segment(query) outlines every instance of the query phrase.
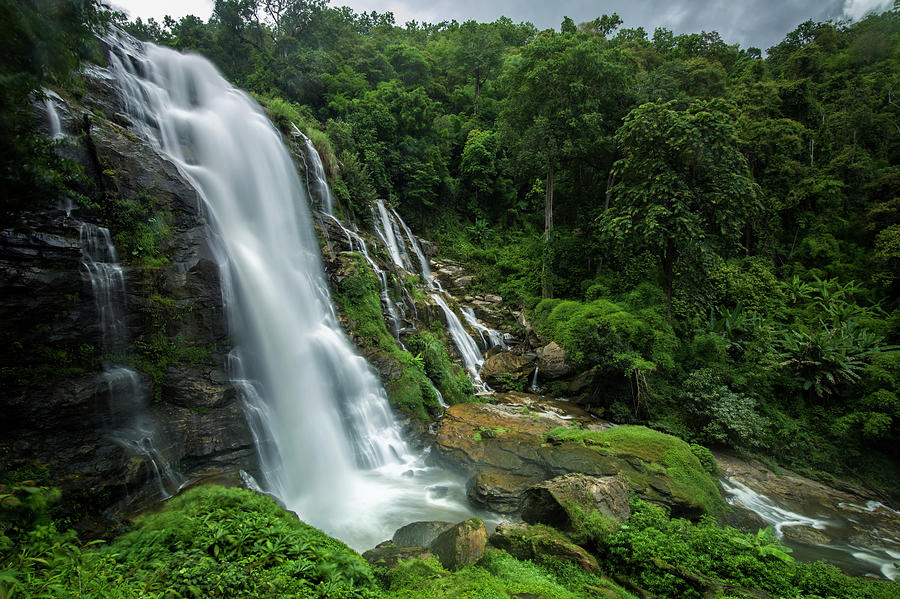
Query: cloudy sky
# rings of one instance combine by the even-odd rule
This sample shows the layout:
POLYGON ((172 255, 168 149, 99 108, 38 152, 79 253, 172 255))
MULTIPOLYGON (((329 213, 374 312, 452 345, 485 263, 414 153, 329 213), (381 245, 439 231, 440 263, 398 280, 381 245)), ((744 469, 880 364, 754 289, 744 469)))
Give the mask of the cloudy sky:
MULTIPOLYGON (((859 19, 870 11, 889 7, 893 0, 607 0, 603 2, 583 0, 469 0, 331 0, 331 6, 347 5, 358 11, 393 11, 397 23, 401 25, 410 20, 437 22, 450 19, 492 21, 501 16, 507 16, 516 22, 530 21, 540 28, 558 28, 564 16, 569 16, 577 22, 587 21, 606 13, 616 12, 623 18, 625 27, 643 26, 651 36, 654 27, 666 27, 678 33, 686 33, 716 30, 728 42, 765 49, 777 43, 800 23, 809 19, 819 21, 842 18, 859 19)), ((193 14, 206 20, 212 12, 213 0, 107 0, 133 17, 155 17, 159 22, 166 13, 177 18, 187 14, 193 14)))

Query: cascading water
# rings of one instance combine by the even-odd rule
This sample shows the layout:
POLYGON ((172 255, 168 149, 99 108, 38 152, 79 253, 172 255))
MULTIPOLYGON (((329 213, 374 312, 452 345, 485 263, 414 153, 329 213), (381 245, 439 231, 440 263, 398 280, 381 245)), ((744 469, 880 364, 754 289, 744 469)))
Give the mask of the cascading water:
POLYGON ((66 137, 62 129, 61 120, 57 108, 57 103, 60 99, 57 93, 45 88, 43 90, 45 97, 43 104, 48 121, 48 127, 49 137, 53 140, 57 140, 66 137))
POLYGON ((479 332, 482 341, 482 345, 485 351, 493 347, 498 346, 505 350, 508 348, 501 333, 488 327, 479 321, 472 308, 467 306, 461 306, 461 311, 464 317, 470 326, 479 332))
POLYGON ((407 237, 420 264, 420 270, 424 284, 434 289, 442 290, 432 274, 427 260, 417 240, 399 214, 392 208, 391 212, 407 237))
POLYGON ((110 71, 138 128, 194 183, 208 213, 211 243, 220 263, 225 302, 235 344, 231 375, 246 399, 248 416, 258 442, 265 487, 306 520, 361 550, 389 537, 396 527, 414 520, 442 519, 459 520, 472 514, 465 501, 463 480, 446 472, 425 467, 420 456, 412 455, 399 433, 382 388, 366 361, 356 354, 340 328, 332 308, 303 187, 279 135, 251 97, 227 83, 207 60, 123 37, 111 40, 110 71))
POLYGON ((115 249, 108 229, 84 222, 80 230, 82 264, 91 285, 100 321, 102 350, 105 356, 112 356, 104 361, 102 377, 108 399, 106 418, 109 438, 129 451, 144 458, 153 470, 162 496, 166 498, 177 492, 183 482, 181 477, 171 466, 155 443, 156 427, 154 420, 148 412, 146 393, 139 376, 134 370, 115 362, 115 358, 122 358, 127 348, 127 332, 122 311, 126 297, 124 271, 117 261, 115 249))
POLYGON ((772 526, 781 541, 793 549, 795 557, 804 561, 824 559, 839 566, 847 572, 870 575, 880 575, 895 581, 900 575, 900 570, 895 565, 900 559, 900 544, 891 535, 883 536, 875 526, 863 525, 867 538, 879 540, 874 545, 870 543, 865 548, 858 543, 848 521, 859 525, 864 522, 863 515, 881 510, 892 511, 877 502, 871 501, 865 506, 850 504, 838 504, 845 512, 834 512, 813 517, 798 513, 762 494, 758 493, 734 477, 720 480, 728 505, 750 511, 759 516, 767 525, 772 526), (805 526, 821 531, 830 539, 829 543, 812 545, 794 541, 786 536, 784 529, 796 526, 805 526))
POLYGON ((313 202, 326 214, 330 216, 333 212, 333 195, 328 185, 322 160, 311 139, 300 131, 296 126, 292 124, 292 133, 295 137, 299 137, 303 142, 305 150, 303 157, 306 174, 306 187, 313 202))
POLYGON ((392 261, 397 267, 407 270, 411 270, 411 262, 404 242, 397 225, 386 208, 382 200, 377 200, 376 204, 379 215, 380 227, 376 227, 378 233, 384 242, 387 248, 392 261))
POLYGON ((435 293, 430 296, 443 311, 451 337, 460 354, 478 392, 488 392, 492 390, 481 380, 480 371, 484 361, 476 343, 465 330, 460 320, 439 294, 435 293))
POLYGON ((532 392, 536 393, 539 391, 538 378, 538 374, 539 368, 535 367, 530 388, 532 392))

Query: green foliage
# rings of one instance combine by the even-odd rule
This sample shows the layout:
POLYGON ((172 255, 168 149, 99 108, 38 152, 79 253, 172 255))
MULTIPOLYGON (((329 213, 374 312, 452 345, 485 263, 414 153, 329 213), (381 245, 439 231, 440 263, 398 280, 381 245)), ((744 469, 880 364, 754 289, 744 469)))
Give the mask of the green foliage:
POLYGON ((721 382, 721 378, 709 369, 701 369, 691 373, 684 383, 683 397, 689 414, 694 419, 694 427, 700 442, 708 444, 717 444, 741 448, 752 448, 764 445, 766 422, 755 410, 756 403, 753 399, 734 392, 721 382))
POLYGON ((471 380, 461 367, 451 361, 447 353, 446 346, 441 340, 436 333, 427 330, 423 330, 407 339, 406 344, 409 349, 421 356, 425 373, 440 391, 445 401, 451 405, 474 400, 474 391, 471 380))
MULTIPOLYGON (((384 381, 388 397, 392 405, 404 412, 423 420, 431 419, 431 412, 437 409, 439 405, 437 397, 426 373, 434 373, 435 383, 448 400, 459 400, 466 392, 457 373, 451 369, 445 349, 443 355, 435 345, 410 344, 410 349, 423 357, 419 361, 408 351, 401 350, 393 336, 389 333, 384 320, 377 283, 362 256, 356 255, 345 266, 347 275, 340 284, 333 297, 344 315, 348 331, 367 355, 380 362, 384 361, 400 367, 401 375, 384 381)), ((472 383, 463 375, 470 389, 472 383)))
POLYGON ((618 531, 606 538, 597 551, 602 565, 621 576, 626 576, 641 588, 659 597, 698 598, 729 585, 737 596, 755 596, 758 591, 780 597, 833 597, 888 598, 896 591, 894 583, 850 577, 823 563, 803 564, 792 560, 789 549, 778 543, 771 529, 763 529, 756 534, 742 533, 733 528, 719 525, 713 518, 705 517, 695 524, 681 519, 670 519, 663 509, 635 498, 632 502, 632 516, 618 531))

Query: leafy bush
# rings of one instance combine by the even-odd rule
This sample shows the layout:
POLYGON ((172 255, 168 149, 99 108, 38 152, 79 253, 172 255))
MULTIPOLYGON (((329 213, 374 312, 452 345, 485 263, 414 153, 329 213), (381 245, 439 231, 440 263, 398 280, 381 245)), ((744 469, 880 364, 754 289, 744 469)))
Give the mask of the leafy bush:
POLYGON ((683 397, 688 410, 695 419, 694 429, 698 431, 698 438, 702 443, 726 445, 731 447, 750 448, 762 445, 766 422, 756 411, 756 403, 754 399, 731 391, 714 372, 708 369, 693 371, 684 383, 683 397))

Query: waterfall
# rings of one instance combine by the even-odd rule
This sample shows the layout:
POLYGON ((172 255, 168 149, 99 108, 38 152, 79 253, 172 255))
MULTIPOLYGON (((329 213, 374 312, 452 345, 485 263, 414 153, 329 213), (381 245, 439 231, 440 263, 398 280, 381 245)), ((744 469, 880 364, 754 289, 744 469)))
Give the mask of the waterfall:
POLYGON ((535 393, 539 392, 538 378, 538 374, 539 368, 535 367, 531 384, 531 391, 535 393))
POLYGON ((430 296, 443 311, 451 337, 461 356, 465 366, 472 378, 477 391, 482 392, 487 392, 491 389, 483 382, 480 376, 480 370, 484 361, 476 343, 465 330, 460 320, 439 294, 435 293, 430 296))
POLYGON ((144 458, 153 470, 162 497, 168 498, 179 489, 183 481, 179 473, 174 470, 153 441, 157 435, 155 421, 148 412, 146 390, 135 371, 115 361, 123 358, 127 347, 128 337, 122 309, 126 299, 123 268, 118 264, 115 249, 108 229, 87 223, 82 223, 80 234, 82 265, 91 285, 100 323, 102 351, 105 357, 101 376, 108 400, 106 418, 109 438, 129 451, 144 458))
POLYGON ((417 240, 396 210, 392 209, 391 212, 405 233, 415 253, 420 264, 421 273, 424 284, 434 289, 441 290, 439 285, 434 278, 432 274, 427 260, 417 240))
POLYGON ((461 306, 461 312, 469 325, 479 332, 482 340, 482 344, 485 351, 493 347, 498 346, 505 350, 509 348, 504 340, 503 335, 497 331, 486 326, 478 320, 472 308, 467 306, 461 306))
POLYGON ((380 299, 391 321, 392 332, 395 339, 400 343, 400 327, 401 321, 396 304, 390 296, 388 286, 388 274, 377 265, 369 254, 365 242, 358 233, 347 228, 337 218, 330 214, 325 214, 346 234, 348 247, 353 251, 359 252, 379 279, 380 287, 380 299))
POLYGON ((361 550, 387 538, 401 525, 416 520, 459 520, 470 516, 462 478, 424 465, 423 456, 414 455, 401 437, 381 385, 366 361, 357 355, 341 329, 331 305, 305 191, 280 136, 253 99, 224 80, 208 60, 124 37, 111 40, 110 72, 137 127, 195 185, 208 217, 210 243, 220 264, 224 301, 235 345, 230 373, 246 404, 248 418, 257 441, 264 478, 261 484, 303 519, 361 550))
POLYGON ((392 261, 396 266, 402 269, 410 270, 411 261, 408 255, 405 243, 401 235, 398 226, 386 208, 382 200, 377 200, 376 204, 379 215, 380 227, 376 227, 378 233, 384 242, 387 248, 392 261))
POLYGON ((57 108, 57 103, 60 99, 57 93, 45 88, 41 88, 45 96, 43 103, 48 122, 48 131, 52 140, 57 140, 66 137, 62 129, 61 122, 57 108))
POLYGON ((309 137, 304 134, 292 123, 293 134, 301 138, 305 146, 304 161, 306 168, 306 186, 311 198, 321 209, 326 215, 332 215, 333 209, 333 195, 327 183, 324 167, 321 157, 309 137))

